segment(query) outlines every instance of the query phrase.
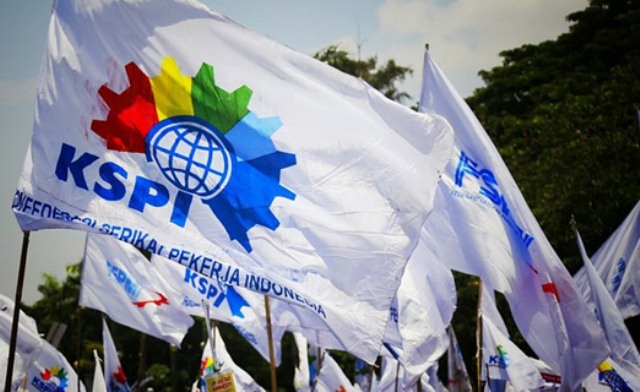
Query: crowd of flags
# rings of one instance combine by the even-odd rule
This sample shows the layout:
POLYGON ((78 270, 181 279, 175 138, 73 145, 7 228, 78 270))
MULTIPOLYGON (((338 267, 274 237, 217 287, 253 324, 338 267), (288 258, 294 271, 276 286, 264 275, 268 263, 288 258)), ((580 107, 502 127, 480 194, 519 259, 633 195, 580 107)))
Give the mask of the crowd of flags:
MULTIPOLYGON (((79 305, 98 310, 111 320, 179 346, 197 316, 229 323, 273 366, 280 365, 282 335, 292 331, 299 353, 294 382, 297 391, 471 390, 471 383, 451 322, 457 304, 452 269, 479 277, 483 288, 479 310, 481 378, 487 391, 524 390, 640 390, 640 357, 623 320, 640 314, 640 203, 591 260, 575 230, 585 269, 572 278, 550 245, 496 149, 475 116, 426 50, 419 113, 388 100, 364 82, 251 32, 194 1, 121 2, 117 1, 55 1, 39 86, 33 136, 12 207, 23 231, 62 228, 87 232, 79 305), (538 358, 528 357, 513 343, 495 303, 494 292, 504 294, 518 329, 538 358), (357 357, 357 377, 352 384, 329 351, 343 350, 357 357), (447 352, 449 378, 445 384, 437 378, 439 359, 447 352), (368 370, 380 356, 378 377, 368 370)), ((10 378, 13 390, 84 389, 68 362, 51 344, 39 337, 35 321, 20 313, 12 372, 6 369, 14 303, 2 296, 0 307, 0 370, 10 378)), ((193 389, 210 390, 213 385, 248 391, 264 390, 230 357, 216 328, 211 329, 193 389)), ((93 391, 131 391, 105 319, 103 323, 103 368, 97 351, 93 391)))

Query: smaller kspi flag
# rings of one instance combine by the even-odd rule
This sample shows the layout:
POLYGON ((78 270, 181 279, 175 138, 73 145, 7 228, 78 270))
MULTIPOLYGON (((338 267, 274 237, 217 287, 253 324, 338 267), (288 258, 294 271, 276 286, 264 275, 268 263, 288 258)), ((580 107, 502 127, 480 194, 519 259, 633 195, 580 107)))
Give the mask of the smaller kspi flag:
POLYGON ((115 346, 105 319, 103 319, 103 337, 104 359, 104 374, 108 392, 130 392, 131 390, 124 372, 121 366, 115 346))
POLYGON ((62 354, 54 347, 46 341, 42 339, 42 349, 35 361, 29 366, 26 376, 26 390, 30 392, 74 392, 85 391, 84 385, 78 381, 78 376, 73 368, 62 354))
POLYGON ((180 308, 170 294, 171 288, 150 262, 133 246, 105 235, 89 234, 87 237, 79 305, 102 311, 116 322, 179 346, 187 331, 193 324, 193 319, 180 308))

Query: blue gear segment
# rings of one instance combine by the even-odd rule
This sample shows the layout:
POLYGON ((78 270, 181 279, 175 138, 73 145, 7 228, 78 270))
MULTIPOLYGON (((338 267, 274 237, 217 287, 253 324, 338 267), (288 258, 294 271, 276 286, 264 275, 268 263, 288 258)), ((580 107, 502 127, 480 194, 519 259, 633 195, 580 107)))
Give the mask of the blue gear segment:
POLYGON ((275 152, 276 150, 275 146, 270 138, 273 133, 279 129, 282 124, 278 117, 263 118, 259 119, 251 111, 233 127, 225 136, 232 146, 236 154, 239 162, 249 160, 275 152))
POLYGON ((227 291, 226 296, 232 315, 240 318, 244 318, 242 311, 242 307, 250 307, 249 303, 231 286, 227 286, 227 291))
POLYGON ((204 201, 224 226, 231 240, 237 240, 247 252, 251 252, 252 248, 247 235, 248 230, 258 224, 274 230, 279 226, 279 222, 269 208, 276 197, 280 196, 291 200, 295 199, 295 194, 279 184, 281 170, 285 168, 296 164, 296 159, 294 154, 277 151, 248 161, 240 162, 234 165, 233 173, 226 187, 214 198, 204 201))

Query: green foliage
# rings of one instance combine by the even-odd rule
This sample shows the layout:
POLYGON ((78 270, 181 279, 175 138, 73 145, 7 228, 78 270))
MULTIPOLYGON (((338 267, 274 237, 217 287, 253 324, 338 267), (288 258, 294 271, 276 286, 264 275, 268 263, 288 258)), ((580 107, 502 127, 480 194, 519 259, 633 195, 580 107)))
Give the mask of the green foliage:
POLYGON ((376 56, 370 57, 364 60, 353 59, 349 53, 335 45, 331 45, 326 48, 314 54, 314 58, 326 63, 337 69, 348 74, 359 77, 376 89, 383 93, 386 97, 399 102, 411 98, 408 93, 398 90, 396 84, 402 81, 413 72, 411 68, 397 65, 393 59, 389 60, 382 66, 378 66, 378 60, 376 56))

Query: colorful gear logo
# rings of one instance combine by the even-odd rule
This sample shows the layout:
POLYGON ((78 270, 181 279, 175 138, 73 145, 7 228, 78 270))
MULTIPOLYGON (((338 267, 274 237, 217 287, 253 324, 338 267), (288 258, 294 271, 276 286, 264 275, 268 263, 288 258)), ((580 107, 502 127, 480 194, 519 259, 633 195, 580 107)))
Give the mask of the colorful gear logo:
POLYGON ((40 374, 40 375, 44 381, 52 383, 56 385, 55 392, 64 392, 68 385, 68 375, 65 369, 58 366, 53 366, 49 369, 44 369, 40 374), (52 378, 57 379, 57 383, 52 380, 52 378))
POLYGON ((257 224, 274 230, 281 224, 269 208, 277 196, 295 200, 294 193, 279 184, 281 170, 296 164, 295 155, 277 150, 270 136, 283 125, 278 117, 258 118, 247 107, 253 92, 245 85, 230 93, 215 84, 214 71, 211 65, 203 63, 194 78, 182 75, 174 59, 164 58, 160 75, 149 78, 135 63, 128 63, 125 68, 130 85, 120 95, 104 85, 97 91, 109 108, 106 120, 94 120, 90 128, 105 140, 107 149, 124 152, 146 154, 147 161, 153 161, 167 181, 178 189, 175 205, 178 213, 172 215, 171 222, 184 228, 193 197, 198 197, 208 206, 224 227, 231 240, 237 240, 248 253, 252 250, 247 232, 257 224))

